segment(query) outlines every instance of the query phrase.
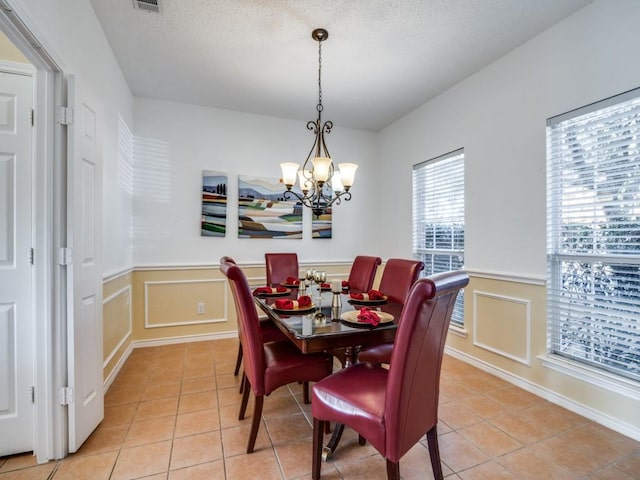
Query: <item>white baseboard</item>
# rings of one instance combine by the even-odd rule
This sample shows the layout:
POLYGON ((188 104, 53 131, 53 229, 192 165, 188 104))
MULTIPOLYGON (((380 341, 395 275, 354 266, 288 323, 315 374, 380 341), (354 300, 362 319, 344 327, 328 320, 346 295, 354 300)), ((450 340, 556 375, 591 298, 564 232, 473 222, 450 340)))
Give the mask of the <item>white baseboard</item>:
POLYGON ((141 348, 166 345, 191 342, 215 340, 230 338, 237 338, 238 331, 228 331, 211 334, 205 334, 178 336, 158 339, 142 340, 133 341, 126 349, 122 356, 118 361, 104 382, 104 393, 106 393, 129 357, 135 348, 141 348))
POLYGON ((123 354, 118 361, 108 376, 104 381, 103 388, 104 393, 106 393, 122 368, 133 350, 133 342, 128 345, 123 354))
POLYGON ((141 348, 174 344, 191 342, 216 340, 230 338, 237 338, 238 334, 236 330, 210 334, 199 334, 179 336, 169 337, 159 339, 139 340, 132 342, 135 348, 141 348))
POLYGON ((582 404, 572 399, 541 386, 507 371, 448 346, 445 346, 445 353, 453 357, 504 380, 514 385, 575 413, 633 439, 640 442, 640 429, 637 427, 605 414, 590 407, 582 404))

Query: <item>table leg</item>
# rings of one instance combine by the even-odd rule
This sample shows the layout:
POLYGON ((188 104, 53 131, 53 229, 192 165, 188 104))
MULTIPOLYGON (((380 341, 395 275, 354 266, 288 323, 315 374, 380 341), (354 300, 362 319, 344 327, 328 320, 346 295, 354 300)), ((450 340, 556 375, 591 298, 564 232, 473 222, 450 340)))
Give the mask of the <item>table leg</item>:
POLYGON ((323 461, 328 461, 331 457, 337 446, 340 440, 344 430, 344 424, 336 424, 334 431, 331 438, 328 443, 323 449, 322 456, 323 461))
POLYGON ((345 350, 345 368, 354 364, 358 363, 358 359, 359 353, 361 349, 360 345, 352 347, 347 347, 345 350))

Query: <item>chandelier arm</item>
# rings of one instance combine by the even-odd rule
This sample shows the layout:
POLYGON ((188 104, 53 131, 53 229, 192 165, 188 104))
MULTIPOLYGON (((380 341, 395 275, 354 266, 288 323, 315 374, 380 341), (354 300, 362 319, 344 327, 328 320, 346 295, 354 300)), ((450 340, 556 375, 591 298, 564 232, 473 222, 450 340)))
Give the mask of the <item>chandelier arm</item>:
POLYGON ((322 127, 322 129, 319 136, 322 146, 323 151, 324 149, 325 155, 323 155, 331 159, 331 156, 326 145, 324 134, 329 134, 333 125, 331 121, 326 121, 322 127))
POLYGON ((291 195, 295 196, 303 205, 309 208, 313 207, 311 206, 313 205, 309 203, 309 197, 305 196, 303 196, 292 190, 289 190, 285 191, 283 196, 285 200, 289 200, 291 199, 291 195))
POLYGON ((352 193, 344 191, 346 192, 341 192, 334 197, 326 206, 326 208, 330 207, 331 206, 335 203, 336 205, 340 205, 342 200, 349 201, 351 200, 351 194, 352 193))

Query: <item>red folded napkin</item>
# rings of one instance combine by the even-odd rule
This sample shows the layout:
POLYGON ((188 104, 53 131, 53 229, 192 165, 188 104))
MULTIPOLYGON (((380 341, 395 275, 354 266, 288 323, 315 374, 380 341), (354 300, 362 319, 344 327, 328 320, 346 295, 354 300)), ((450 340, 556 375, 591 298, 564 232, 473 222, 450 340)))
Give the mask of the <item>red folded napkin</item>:
POLYGON ((287 288, 283 287, 259 287, 254 290, 253 294, 256 295, 262 294, 266 294, 283 293, 287 291, 287 288))
POLYGON ((329 283, 321 283, 320 285, 321 289, 329 289, 331 288, 331 284, 329 283))
POLYGON ((349 282, 347 281, 342 281, 342 288, 344 289, 348 289, 349 287, 349 282))
POLYGON ((285 283, 291 285, 298 285, 300 281, 298 278, 292 277, 287 277, 285 283))
POLYGON ((359 321, 363 323, 367 323, 375 326, 379 325, 380 321, 379 315, 374 311, 364 306, 359 312, 360 312, 357 317, 359 321))
POLYGON ((279 299, 275 301, 276 308, 284 310, 292 310, 298 308, 302 308, 311 306, 311 297, 304 295, 306 296, 300 296, 297 300, 283 299, 279 299))
POLYGON ((350 293, 350 297, 354 299, 361 300, 383 300, 385 295, 381 292, 373 289, 366 293, 350 293))

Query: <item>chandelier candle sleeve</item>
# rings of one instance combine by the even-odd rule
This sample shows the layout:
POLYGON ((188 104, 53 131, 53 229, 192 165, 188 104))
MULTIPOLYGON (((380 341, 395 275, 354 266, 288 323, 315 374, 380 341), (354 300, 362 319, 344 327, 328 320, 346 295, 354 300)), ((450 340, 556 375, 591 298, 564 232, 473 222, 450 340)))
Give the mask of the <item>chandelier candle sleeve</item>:
POLYGON ((282 171, 283 178, 282 181, 287 187, 292 186, 296 183, 296 181, 299 165, 295 163, 290 162, 286 162, 280 164, 282 171))
POLYGON ((345 188, 347 190, 352 186, 354 181, 355 175, 358 165, 353 163, 342 163, 338 165, 340 171, 342 184, 345 188))
POLYGON ((316 157, 312 160, 314 177, 318 183, 322 183, 327 181, 330 176, 330 167, 332 166, 332 162, 331 158, 327 157, 316 157))

